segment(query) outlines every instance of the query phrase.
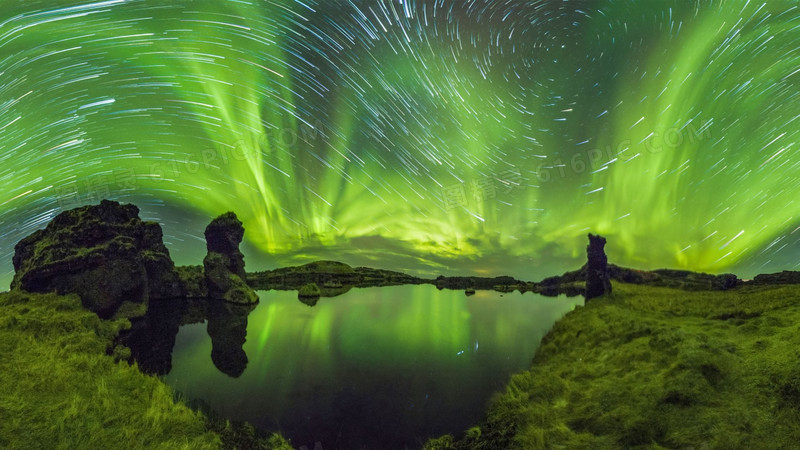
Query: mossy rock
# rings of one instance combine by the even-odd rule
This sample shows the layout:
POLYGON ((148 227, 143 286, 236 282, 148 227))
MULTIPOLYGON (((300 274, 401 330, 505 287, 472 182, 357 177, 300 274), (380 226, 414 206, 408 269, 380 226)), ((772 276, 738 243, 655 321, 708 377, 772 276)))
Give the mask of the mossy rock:
POLYGON ((258 303, 258 296, 240 276, 229 270, 229 259, 227 255, 210 251, 204 260, 204 269, 206 285, 209 298, 226 301, 231 303, 240 304, 253 304, 258 303))
POLYGON ((202 265, 194 265, 192 266, 180 266, 176 267, 176 271, 184 287, 184 296, 192 298, 203 298, 207 297, 208 293, 205 277, 204 269, 202 265))
POLYGON ((13 262, 16 273, 11 288, 41 293, 54 291, 60 294, 76 293, 80 296, 84 306, 104 318, 113 316, 123 302, 146 304, 151 298, 167 298, 181 295, 181 284, 167 249, 163 244, 161 228, 157 223, 141 221, 138 208, 133 205, 104 200, 98 205, 90 205, 63 212, 57 216, 42 230, 36 231, 16 244, 13 262))
POLYGON ((228 212, 214 219, 206 228, 205 232, 208 252, 203 262, 203 266, 208 297, 232 303, 246 305, 258 303, 258 297, 254 290, 247 284, 243 256, 238 247, 243 237, 244 231, 242 224, 233 212, 228 212))
POLYGON ((222 296, 222 300, 231 303, 243 305, 249 305, 259 303, 259 296, 237 276, 232 274, 231 277, 235 277, 235 281, 232 282, 231 288, 226 291, 222 296))

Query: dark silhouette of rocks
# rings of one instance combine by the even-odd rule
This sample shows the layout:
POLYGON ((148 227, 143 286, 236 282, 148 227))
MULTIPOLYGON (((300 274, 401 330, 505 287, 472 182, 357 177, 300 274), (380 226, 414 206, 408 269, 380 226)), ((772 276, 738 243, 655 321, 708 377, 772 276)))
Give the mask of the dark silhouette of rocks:
POLYGON ((172 353, 180 327, 188 324, 207 323, 207 331, 212 343, 211 359, 215 366, 224 373, 233 377, 239 377, 247 367, 248 359, 242 346, 246 341, 248 317, 256 305, 236 305, 205 298, 199 299, 177 298, 150 302, 146 316, 131 319, 131 328, 120 332, 114 344, 123 345, 131 350, 131 361, 137 361, 139 369, 145 373, 157 375, 166 375, 172 370, 172 353))
MULTIPOLYGON (((648 271, 621 267, 613 264, 607 264, 607 270, 610 279, 621 282, 641 285, 676 288, 690 291, 711 290, 726 290, 737 286, 741 281, 733 274, 725 274, 715 275, 684 270, 664 269, 659 269, 652 271, 648 271)), ((548 277, 535 285, 534 291, 547 295, 559 295, 563 293, 569 295, 578 290, 582 291, 582 284, 587 280, 587 264, 577 270, 565 273, 559 276, 548 277)))
POLYGON ((228 212, 214 219, 207 227, 205 231, 208 252, 203 262, 207 292, 210 298, 216 299, 238 304, 253 304, 258 302, 258 295, 247 285, 243 254, 238 250, 244 234, 244 229, 241 223, 233 212, 228 212))
POLYGON ((84 307, 105 318, 113 316, 124 303, 132 304, 124 309, 143 314, 149 299, 176 297, 182 294, 182 284, 167 249, 163 244, 161 227, 156 222, 143 222, 138 216, 139 210, 135 205, 104 200, 98 205, 86 206, 63 212, 54 218, 45 229, 34 232, 16 245, 13 263, 16 273, 11 285, 12 290, 18 288, 32 292, 46 292, 55 291, 60 294, 76 293, 80 296, 84 307))
POLYGON ((42 230, 38 230, 16 244, 13 262, 16 273, 10 288, 38 292, 76 293, 81 297, 83 305, 103 318, 118 316, 141 317, 146 313, 150 299, 168 299, 180 297, 210 298, 240 304, 258 303, 258 296, 245 282, 244 258, 238 247, 245 233, 242 224, 232 212, 221 215, 212 221, 205 230, 208 251, 203 266, 189 266, 176 268, 163 241, 161 228, 159 223, 142 221, 139 217, 139 209, 134 205, 105 200, 98 205, 89 205, 66 211, 58 215, 42 230))
POLYGON ((246 341, 248 317, 254 306, 228 304, 216 302, 211 302, 208 306, 208 319, 207 332, 212 342, 211 359, 215 366, 224 373, 236 379, 246 370, 248 359, 243 347, 246 341))
POLYGON ((612 289, 609 276, 608 269, 607 257, 604 251, 604 247, 606 243, 606 239, 598 235, 588 234, 589 244, 587 247, 586 284, 585 297, 587 300, 611 293, 612 289))
POLYGON ((172 370, 172 353, 180 326, 183 324, 183 318, 186 308, 186 303, 182 301, 162 300, 150 301, 146 315, 140 318, 132 319, 130 329, 122 331, 115 342, 131 349, 131 358, 137 361, 139 369, 144 373, 156 375, 166 375, 172 370))
POLYGON ((242 242, 245 230, 241 222, 233 212, 227 212, 212 220, 206 228, 204 232, 207 244, 207 249, 209 253, 220 253, 228 258, 227 265, 227 269, 243 279, 246 277, 244 266, 245 266, 243 256, 239 249, 239 244, 242 242))

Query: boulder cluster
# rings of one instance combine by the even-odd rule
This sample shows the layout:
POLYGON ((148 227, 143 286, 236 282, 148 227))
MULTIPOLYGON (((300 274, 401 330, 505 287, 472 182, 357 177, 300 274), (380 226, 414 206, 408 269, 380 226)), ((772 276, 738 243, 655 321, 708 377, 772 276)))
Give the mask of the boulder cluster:
POLYGON ((74 293, 79 295, 84 306, 102 317, 111 317, 121 311, 131 314, 144 314, 149 300, 191 296, 207 292, 209 297, 236 303, 256 304, 258 297, 245 283, 243 256, 237 247, 243 238, 244 228, 233 213, 227 213, 215 219, 206 230, 208 253, 204 261, 205 275, 199 278, 196 270, 176 268, 163 241, 161 228, 158 223, 142 221, 135 205, 104 200, 98 205, 89 205, 63 212, 54 218, 46 227, 31 234, 16 245, 13 260, 15 275, 10 288, 36 292, 74 293))

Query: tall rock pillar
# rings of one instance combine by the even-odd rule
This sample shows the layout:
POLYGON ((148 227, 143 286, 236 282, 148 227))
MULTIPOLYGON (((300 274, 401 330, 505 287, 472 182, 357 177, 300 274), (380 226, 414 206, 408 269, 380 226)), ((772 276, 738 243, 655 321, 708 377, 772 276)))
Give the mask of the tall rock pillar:
POLYGON ((239 245, 243 238, 244 230, 242 223, 233 212, 228 212, 214 219, 207 227, 205 231, 208 252, 203 262, 205 275, 209 298, 240 304, 253 304, 258 302, 258 295, 247 285, 243 254, 239 251, 239 245))
POLYGON ((604 251, 604 247, 606 243, 606 239, 598 235, 588 234, 589 244, 587 247, 587 254, 588 260, 587 265, 586 278, 585 299, 587 300, 611 293, 612 289, 607 267, 607 257, 604 251))

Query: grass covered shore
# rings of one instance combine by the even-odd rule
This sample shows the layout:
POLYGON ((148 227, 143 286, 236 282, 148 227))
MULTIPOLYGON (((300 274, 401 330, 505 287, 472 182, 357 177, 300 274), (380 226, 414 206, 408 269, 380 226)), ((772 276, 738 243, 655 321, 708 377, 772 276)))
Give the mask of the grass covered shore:
MULTIPOLYGON (((250 427, 210 421, 203 415, 174 400, 173 391, 157 378, 142 374, 137 368, 106 354, 119 330, 130 325, 127 320, 104 321, 82 307, 79 297, 13 292, 0 293, 0 448, 160 448, 183 449, 254 448, 292 448, 280 436, 274 435, 267 439, 259 439, 250 427)), ((117 348, 118 356, 126 356, 124 349, 117 348)))
POLYGON ((531 370, 513 376, 505 390, 491 400, 485 420, 457 439, 445 436, 427 442, 427 449, 657 448, 795 448, 800 439, 800 285, 770 286, 744 286, 728 291, 687 292, 681 290, 615 283, 612 295, 591 300, 559 320, 537 350, 531 370))
MULTIPOLYGON (((491 400, 485 420, 458 437, 444 436, 427 442, 427 449, 648 448, 795 448, 800 439, 800 285, 768 286, 743 286, 727 291, 689 291, 616 283, 612 295, 594 299, 571 312, 553 326, 538 349, 531 370, 513 376, 506 389, 491 400)), ((78 297, 14 292, 0 295, 0 448, 292 448, 278 435, 259 440, 251 428, 214 421, 174 400, 174 393, 164 383, 106 355, 118 330, 129 325, 126 320, 104 321, 82 307, 78 297)), ((124 349, 117 348, 118 357, 125 357, 124 349)))

